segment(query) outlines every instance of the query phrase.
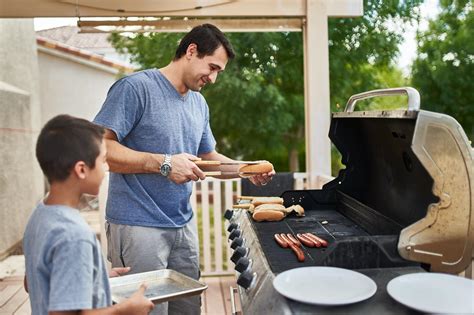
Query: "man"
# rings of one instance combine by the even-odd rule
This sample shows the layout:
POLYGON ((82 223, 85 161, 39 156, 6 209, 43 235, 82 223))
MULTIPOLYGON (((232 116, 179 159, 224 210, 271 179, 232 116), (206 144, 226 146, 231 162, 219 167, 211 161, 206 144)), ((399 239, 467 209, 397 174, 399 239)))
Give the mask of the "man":
MULTIPOLYGON (((191 182, 206 178, 203 172, 194 162, 199 158, 207 160, 234 161, 215 151, 215 141, 209 123, 209 110, 204 98, 199 92, 204 85, 215 82, 219 73, 224 70, 228 60, 234 57, 233 49, 223 33, 213 25, 205 24, 194 28, 181 40, 172 63, 162 68, 146 70, 126 77, 116 82, 109 91, 107 98, 94 121, 106 128, 108 159, 111 172, 106 214, 109 257, 113 266, 130 266, 133 273, 166 268, 177 270, 195 279, 199 278, 199 259, 196 221, 190 206, 191 182)), ((200 314, 200 297, 169 302, 169 313, 200 314)), ((255 185, 264 185, 274 176, 273 172, 249 178, 255 185)), ((221 170, 237 173, 239 166, 224 166, 221 170)), ((164 304, 155 307, 165 313, 168 305, 164 304)))

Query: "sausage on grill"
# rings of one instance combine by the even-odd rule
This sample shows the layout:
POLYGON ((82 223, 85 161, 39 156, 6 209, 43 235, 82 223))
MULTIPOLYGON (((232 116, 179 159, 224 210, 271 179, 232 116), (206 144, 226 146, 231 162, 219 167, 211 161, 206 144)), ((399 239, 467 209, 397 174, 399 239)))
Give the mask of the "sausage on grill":
POLYGON ((293 244, 290 244, 290 247, 295 254, 299 262, 303 262, 305 260, 305 256, 303 251, 302 250, 302 249, 297 246, 293 244))
POLYGON ((294 237, 291 233, 287 233, 286 236, 287 234, 288 239, 290 239, 290 241, 294 243, 296 246, 301 247, 301 244, 299 240, 294 237))
MULTIPOLYGON (((299 241, 301 241, 302 244, 307 247, 315 247, 316 245, 316 243, 314 242, 306 236, 302 234, 299 233, 296 235, 299 241)), ((318 242, 319 246, 321 245, 318 242)))
POLYGON ((278 234, 275 234, 274 237, 275 241, 282 247, 284 248, 288 248, 289 244, 278 234))
POLYGON ((327 247, 328 246, 328 242, 325 240, 311 233, 306 233, 305 235, 311 239, 312 240, 316 242, 317 240, 323 247, 327 247))
POLYGON ((287 235, 283 233, 281 233, 279 234, 282 239, 287 242, 290 247, 293 243, 287 236, 287 235))

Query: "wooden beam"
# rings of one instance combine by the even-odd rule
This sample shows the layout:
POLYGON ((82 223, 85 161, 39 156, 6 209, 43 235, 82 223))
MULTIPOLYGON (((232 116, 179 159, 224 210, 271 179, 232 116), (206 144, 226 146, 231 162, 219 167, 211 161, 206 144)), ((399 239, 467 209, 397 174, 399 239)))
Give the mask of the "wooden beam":
POLYGON ((100 20, 82 20, 78 21, 78 25, 81 29, 81 33, 98 32, 97 27, 102 27, 99 29, 107 32, 114 31, 124 32, 128 31, 139 32, 187 32, 195 26, 205 23, 210 23, 215 25, 224 32, 297 32, 302 31, 303 23, 303 19, 299 18, 262 18, 258 19, 255 18, 251 19, 199 19, 147 20, 100 20))
POLYGON ((156 1, 144 0, 123 0, 119 1, 103 0, 61 0, 57 1, 45 0, 2 0, 0 6, 0 17, 118 17, 143 17, 147 16, 192 17, 240 17, 244 16, 251 17, 269 17, 273 16, 288 17, 303 17, 305 12, 305 0, 223 0, 219 1, 187 0, 160 0, 158 6, 156 1))
MULTIPOLYGON (((16 18, 35 17, 142 17, 150 16, 192 17, 305 17, 307 11, 306 0, 187 0, 160 0, 158 4, 151 0, 1 0, 0 5, 0 17, 16 18)), ((327 6, 326 15, 335 17, 350 16, 360 16, 362 12, 362 0, 324 0, 327 6)))
POLYGON ((308 174, 308 188, 318 188, 318 176, 323 175, 331 175, 331 147, 328 135, 330 120, 330 101, 329 78, 329 59, 328 36, 328 20, 326 12, 326 1, 322 0, 307 0, 307 19, 303 29, 304 55, 305 83, 305 115, 306 121, 305 125, 306 141, 306 171, 308 174))

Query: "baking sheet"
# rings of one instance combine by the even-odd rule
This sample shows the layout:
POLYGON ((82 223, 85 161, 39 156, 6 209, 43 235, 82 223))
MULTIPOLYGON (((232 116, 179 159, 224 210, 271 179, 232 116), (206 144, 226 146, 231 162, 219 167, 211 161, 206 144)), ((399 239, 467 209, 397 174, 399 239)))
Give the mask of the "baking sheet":
POLYGON ((156 304, 176 299, 200 294, 209 287, 205 284, 176 271, 169 269, 160 270, 147 272, 110 278, 110 283, 112 294, 112 299, 114 303, 119 303, 128 298, 136 291, 144 281, 147 285, 147 289, 144 296, 156 304))

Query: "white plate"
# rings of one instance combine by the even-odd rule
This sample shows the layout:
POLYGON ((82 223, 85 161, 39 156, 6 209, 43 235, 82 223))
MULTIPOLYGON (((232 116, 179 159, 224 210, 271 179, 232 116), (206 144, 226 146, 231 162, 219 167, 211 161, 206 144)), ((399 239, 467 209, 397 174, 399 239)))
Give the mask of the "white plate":
POLYGON ((343 305, 358 302, 369 298, 376 292, 377 287, 374 281, 361 273, 346 269, 331 267, 303 267, 286 271, 278 275, 273 281, 273 285, 277 292, 288 298, 304 303, 324 305, 343 305))
POLYGON ((474 281, 456 276, 438 273, 414 273, 400 276, 391 280, 387 286, 387 290, 390 296, 401 304, 419 311, 433 313, 452 313, 463 314, 474 313, 474 281))

